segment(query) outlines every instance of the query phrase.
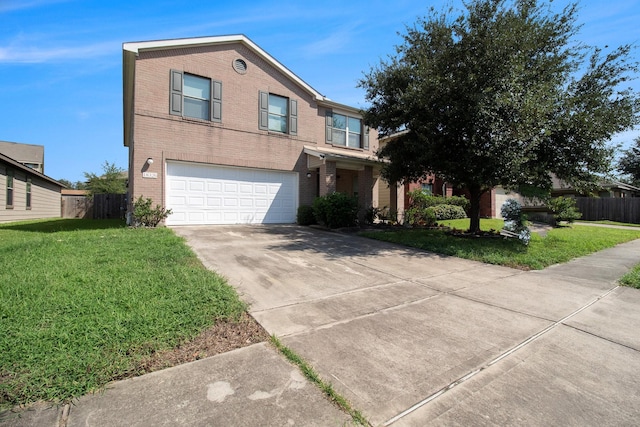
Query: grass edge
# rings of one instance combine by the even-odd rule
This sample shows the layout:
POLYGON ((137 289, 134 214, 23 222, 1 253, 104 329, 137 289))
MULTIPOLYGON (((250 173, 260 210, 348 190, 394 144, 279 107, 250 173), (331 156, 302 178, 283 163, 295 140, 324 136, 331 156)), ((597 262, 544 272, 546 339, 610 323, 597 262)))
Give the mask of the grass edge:
POLYGON ((323 381, 315 370, 308 363, 292 350, 283 344, 273 333, 270 338, 271 343, 275 346, 278 351, 285 356, 288 360, 299 368, 307 379, 315 385, 335 404, 342 410, 349 414, 354 422, 363 426, 369 426, 371 425, 360 411, 354 409, 346 399, 334 390, 331 384, 323 381))

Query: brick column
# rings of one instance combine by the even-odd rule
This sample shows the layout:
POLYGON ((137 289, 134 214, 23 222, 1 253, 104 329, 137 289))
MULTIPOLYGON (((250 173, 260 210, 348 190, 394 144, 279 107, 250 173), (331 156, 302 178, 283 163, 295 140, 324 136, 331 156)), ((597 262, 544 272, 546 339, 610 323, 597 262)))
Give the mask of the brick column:
POLYGON ((336 162, 326 161, 319 167, 319 178, 320 182, 319 195, 322 196, 332 193, 336 191, 336 162))

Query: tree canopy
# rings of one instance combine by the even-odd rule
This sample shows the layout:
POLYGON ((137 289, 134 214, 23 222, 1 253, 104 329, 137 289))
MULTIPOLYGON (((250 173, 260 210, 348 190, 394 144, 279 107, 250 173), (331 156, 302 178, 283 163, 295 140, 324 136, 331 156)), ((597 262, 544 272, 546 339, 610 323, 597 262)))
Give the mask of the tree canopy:
POLYGON ((123 194, 127 192, 127 178, 125 173, 126 171, 107 161, 102 165, 103 173, 101 176, 94 173, 83 172, 87 182, 86 187, 91 196, 95 194, 123 194))
POLYGON ((574 40, 580 27, 576 24, 578 5, 569 5, 559 12, 552 12, 550 3, 533 0, 471 0, 464 3, 464 10, 457 12, 451 8, 441 12, 431 9, 428 17, 421 18, 402 35, 403 43, 396 47, 396 53, 369 71, 358 84, 365 89, 370 106, 365 112, 365 121, 379 130, 381 137, 395 135, 377 154, 391 161, 383 168, 383 177, 390 182, 412 182, 434 173, 457 187, 466 188, 470 194, 471 230, 479 230, 479 205, 481 195, 497 185, 511 189, 549 191, 551 187, 551 173, 578 188, 596 180, 594 175, 610 169, 613 151, 608 145, 611 136, 632 127, 638 120, 638 96, 630 89, 621 86, 635 76, 638 64, 629 60, 632 47, 627 45, 608 51, 582 45, 574 40))
POLYGON ((58 179, 57 181, 62 184, 66 187, 70 189, 74 189, 83 190, 86 188, 86 183, 79 181, 73 182, 69 180, 62 178, 64 179, 58 179))
POLYGON ((640 186, 640 137, 635 139, 635 145, 624 151, 622 156, 619 160, 618 165, 618 170, 629 177, 632 184, 636 186, 640 186))

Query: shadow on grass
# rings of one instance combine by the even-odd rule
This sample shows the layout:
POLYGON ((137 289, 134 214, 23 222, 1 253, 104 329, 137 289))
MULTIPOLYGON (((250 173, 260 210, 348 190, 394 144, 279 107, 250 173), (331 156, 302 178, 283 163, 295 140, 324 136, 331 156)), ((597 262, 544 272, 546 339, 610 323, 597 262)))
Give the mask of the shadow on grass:
POLYGON ((110 229, 123 228, 127 226, 124 220, 116 219, 95 220, 91 219, 50 219, 48 220, 39 220, 4 224, 0 224, 0 230, 9 230, 30 232, 49 233, 82 230, 89 230, 110 229))

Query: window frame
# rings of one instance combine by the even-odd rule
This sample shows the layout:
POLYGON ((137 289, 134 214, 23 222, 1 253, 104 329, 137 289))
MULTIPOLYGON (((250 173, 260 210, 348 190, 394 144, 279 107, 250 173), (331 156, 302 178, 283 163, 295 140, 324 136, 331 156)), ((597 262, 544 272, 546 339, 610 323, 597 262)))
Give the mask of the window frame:
POLYGON ((32 208, 32 179, 29 177, 27 177, 26 184, 26 201, 25 206, 27 210, 31 210, 32 208))
POLYGON ((283 96, 277 95, 269 92, 268 97, 268 130, 271 131, 287 134, 289 131, 288 116, 289 118, 289 99, 283 96), (281 128, 272 127, 272 119, 274 119, 279 123, 284 123, 284 130, 280 127, 281 128), (273 110, 280 107, 279 103, 282 103, 284 107, 284 114, 273 110))
POLYGON ((429 195, 433 195, 434 186, 433 183, 427 183, 423 182, 419 185, 421 185, 421 191, 425 194, 429 195))
POLYGON ((170 87, 169 110, 170 115, 180 116, 185 119, 215 122, 219 123, 222 122, 222 82, 206 76, 202 76, 194 73, 190 73, 179 70, 172 69, 170 72, 170 87), (189 95, 185 95, 184 75, 207 80, 209 81, 208 117, 204 119, 200 117, 185 115, 184 102, 185 98, 194 99, 200 99, 189 95))
POLYGON ((183 116, 186 117, 204 120, 208 120, 211 116, 211 99, 212 95, 211 80, 207 78, 188 73, 183 73, 183 116), (187 115, 187 100, 194 100, 198 106, 206 106, 206 111, 203 111, 204 116, 187 115), (192 84, 187 85, 187 79, 191 79, 193 83, 202 83, 207 89, 202 91, 205 97, 197 96, 189 92, 186 88, 193 88, 198 90, 197 86, 192 84))
POLYGON ((14 184, 15 175, 14 171, 8 168, 6 178, 6 209, 14 209, 14 192, 15 182, 14 184))
POLYGON ((362 118, 357 116, 342 112, 335 112, 328 108, 326 111, 326 136, 325 134, 326 143, 337 146, 354 149, 369 150, 369 130, 368 126, 365 126, 362 118), (334 125, 336 116, 344 117, 344 128, 336 127, 334 125), (349 145, 350 136, 354 135, 358 135, 359 144, 357 147, 349 145), (337 142, 334 137, 334 132, 339 132, 344 135, 344 144, 337 142), (359 128, 356 132, 349 127, 349 123, 355 120, 359 121, 359 128))
POLYGON ((298 131, 298 119, 297 100, 276 93, 272 93, 264 91, 259 91, 258 109, 259 111, 258 125, 260 130, 271 132, 284 135, 297 135, 298 131), (285 115, 280 115, 271 111, 270 106, 272 97, 286 100, 287 111, 285 115), (286 131, 279 130, 271 127, 270 124, 270 117, 274 116, 285 118, 286 131))

